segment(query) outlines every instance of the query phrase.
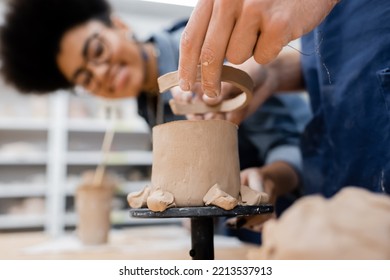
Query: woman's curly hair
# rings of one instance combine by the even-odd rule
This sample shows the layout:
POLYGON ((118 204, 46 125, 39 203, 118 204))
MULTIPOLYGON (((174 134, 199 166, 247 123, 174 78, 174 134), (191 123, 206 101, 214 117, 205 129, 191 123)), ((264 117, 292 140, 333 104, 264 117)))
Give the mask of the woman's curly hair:
POLYGON ((8 0, 8 9, 5 15, 4 23, 0 28, 0 47, 1 71, 6 82, 14 86, 22 93, 34 93, 41 94, 72 87, 71 83, 67 81, 58 68, 56 61, 56 57, 59 51, 59 43, 64 33, 70 29, 87 21, 93 19, 98 19, 107 25, 111 25, 110 16, 111 12, 111 8, 106 0, 8 0))

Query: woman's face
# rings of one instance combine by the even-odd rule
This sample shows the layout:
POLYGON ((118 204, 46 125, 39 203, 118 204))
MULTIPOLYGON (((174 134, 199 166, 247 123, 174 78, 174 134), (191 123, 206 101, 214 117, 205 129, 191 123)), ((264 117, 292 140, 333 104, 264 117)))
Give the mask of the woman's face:
POLYGON ((101 22, 96 20, 92 20, 75 27, 67 31, 60 40, 60 48, 57 58, 57 64, 60 70, 63 74, 71 83, 82 87, 95 95, 111 98, 132 97, 137 96, 141 89, 144 78, 144 67, 141 53, 138 44, 134 41, 129 39, 127 29, 119 27, 108 27, 101 22))

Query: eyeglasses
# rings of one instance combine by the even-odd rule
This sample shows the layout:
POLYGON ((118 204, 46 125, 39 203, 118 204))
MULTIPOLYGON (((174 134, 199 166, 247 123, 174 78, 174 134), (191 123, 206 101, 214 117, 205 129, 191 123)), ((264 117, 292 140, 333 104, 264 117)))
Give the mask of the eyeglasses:
POLYGON ((108 43, 104 38, 99 35, 99 33, 95 33, 87 39, 85 43, 82 51, 82 55, 84 59, 84 65, 77 70, 72 77, 71 82, 76 85, 80 86, 89 91, 94 92, 100 89, 101 84, 96 78, 91 70, 87 68, 87 65, 92 65, 97 66, 109 62, 112 55, 112 52, 108 43))

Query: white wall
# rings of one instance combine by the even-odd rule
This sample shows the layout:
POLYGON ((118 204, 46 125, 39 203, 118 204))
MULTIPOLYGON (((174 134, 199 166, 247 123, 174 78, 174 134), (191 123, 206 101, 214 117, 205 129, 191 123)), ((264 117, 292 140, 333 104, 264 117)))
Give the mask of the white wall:
POLYGON ((125 22, 132 26, 136 33, 138 38, 142 39, 148 36, 152 32, 157 31, 168 26, 174 22, 181 19, 188 18, 190 15, 193 7, 184 5, 191 5, 195 1, 175 1, 183 4, 183 5, 176 5, 152 2, 151 1, 133 0, 108 0, 112 3, 113 9, 125 22))
MULTIPOLYGON (((149 35, 151 32, 156 31, 168 25, 178 19, 189 17, 190 14, 197 0, 157 0, 153 1, 149 0, 108 0, 111 4, 115 13, 116 13, 128 23, 132 25, 141 38, 149 35), (179 3, 176 5, 168 4, 165 2, 174 2, 179 3)), ((3 16, 5 9, 5 4, 7 0, 0 0, 0 24, 3 24, 3 16)))

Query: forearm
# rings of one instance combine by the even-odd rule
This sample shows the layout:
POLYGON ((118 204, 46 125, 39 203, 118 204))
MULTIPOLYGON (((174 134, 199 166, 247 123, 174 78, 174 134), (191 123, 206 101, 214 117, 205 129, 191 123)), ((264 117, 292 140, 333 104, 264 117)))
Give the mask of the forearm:
POLYGON ((280 92, 297 91, 304 89, 304 84, 300 61, 300 54, 295 50, 288 50, 282 52, 274 61, 267 65, 265 67, 267 71, 267 78, 272 87, 270 90, 272 94, 280 92))
MULTIPOLYGON (((248 186, 254 190, 268 194, 269 198, 268 202, 275 205, 278 197, 293 191, 298 187, 299 181, 298 175, 293 168, 287 162, 280 160, 265 165, 259 168, 249 168, 241 171, 240 175, 242 184, 248 186)), ((275 211, 271 214, 267 215, 256 215, 248 217, 242 217, 229 225, 239 227, 242 226, 254 230, 265 221, 269 219, 271 215, 275 215, 275 211)))
POLYGON ((248 61, 245 65, 244 69, 252 78, 254 82, 254 86, 253 97, 248 110, 248 116, 254 112, 260 106, 270 97, 275 94, 282 92, 294 92, 304 90, 304 85, 300 61, 300 55, 297 51, 288 50, 282 52, 274 61, 266 65, 262 65, 258 64, 253 60, 248 61))

